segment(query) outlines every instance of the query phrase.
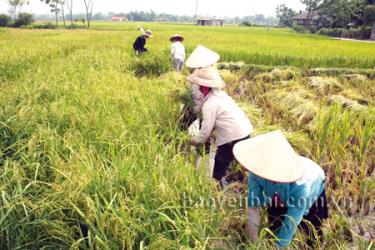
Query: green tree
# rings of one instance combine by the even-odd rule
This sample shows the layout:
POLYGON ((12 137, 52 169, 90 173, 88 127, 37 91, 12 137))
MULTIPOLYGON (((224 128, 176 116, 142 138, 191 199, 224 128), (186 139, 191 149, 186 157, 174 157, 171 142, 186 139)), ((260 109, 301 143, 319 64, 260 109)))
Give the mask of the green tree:
MULTIPOLYGON (((104 14, 100 12, 99 12, 94 15, 93 16, 92 20, 106 20, 108 17, 104 14)), ((126 16, 124 15, 123 15, 124 17, 126 16)))
POLYGON ((0 14, 0 27, 4 27, 8 26, 11 22, 11 17, 7 15, 3 14, 0 14))
POLYGON ((29 25, 33 23, 34 21, 33 15, 28 13, 20 13, 15 21, 14 26, 16 27, 20 27, 24 25, 29 25))
POLYGON ((61 0, 60 3, 61 11, 63 20, 64 28, 66 26, 65 17, 64 9, 65 1, 61 0))
POLYGON ((68 9, 70 17, 71 23, 72 26, 73 24, 73 0, 66 0, 67 9, 68 9))
POLYGON ((363 12, 366 2, 363 0, 324 0, 322 4, 319 7, 319 13, 325 20, 328 23, 328 27, 335 28, 346 28, 349 23, 356 23, 357 25, 361 25, 363 21, 362 20, 363 12))
POLYGON ((61 2, 61 0, 41 0, 41 1, 46 3, 50 7, 50 11, 55 14, 56 25, 58 25, 58 15, 60 12, 61 11, 59 7, 58 7, 61 2))
POLYGON ((86 15, 87 26, 90 27, 91 21, 93 10, 94 0, 84 0, 85 9, 86 15))
POLYGON ((29 0, 8 0, 8 3, 10 7, 10 10, 9 10, 12 17, 16 20, 18 12, 20 12, 19 10, 21 9, 23 5, 28 4, 29 4, 29 0))
POLYGON ((363 16, 363 21, 364 25, 366 25, 370 26, 374 24, 375 24, 375 4, 373 4, 365 6, 363 16))
POLYGON ((279 25, 283 26, 287 26, 289 27, 293 26, 293 17, 296 16, 297 13, 292 9, 287 7, 287 6, 283 4, 276 7, 276 15, 279 20, 279 25))
POLYGON ((318 9, 318 7, 320 4, 322 0, 300 0, 302 4, 306 5, 306 9, 308 13, 308 17, 310 17, 313 13, 314 11, 318 9))

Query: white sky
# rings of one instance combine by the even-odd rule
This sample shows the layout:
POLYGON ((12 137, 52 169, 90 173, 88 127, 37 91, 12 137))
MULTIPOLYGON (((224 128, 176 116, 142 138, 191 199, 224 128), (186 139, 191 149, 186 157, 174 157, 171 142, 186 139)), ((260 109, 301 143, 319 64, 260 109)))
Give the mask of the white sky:
MULTIPOLYGON (((263 14, 266 16, 275 16, 275 10, 277 5, 284 4, 296 10, 304 9, 304 6, 300 2, 300 0, 199 0, 198 15, 207 15, 221 17, 228 16, 228 17, 252 15, 255 14, 263 14)), ((137 10, 147 11, 151 9, 158 13, 165 12, 163 13, 182 15, 186 14, 191 16, 195 14, 195 6, 196 0, 94 0, 94 13, 99 12, 107 13, 111 11, 116 12, 127 12, 137 10)), ((30 0, 30 5, 23 7, 24 11, 40 14, 45 14, 49 13, 49 8, 39 0, 30 0)), ((83 0, 74 0, 74 13, 84 13, 84 7, 83 0)), ((6 13, 8 9, 7 0, 0 0, 0 13, 6 13)))

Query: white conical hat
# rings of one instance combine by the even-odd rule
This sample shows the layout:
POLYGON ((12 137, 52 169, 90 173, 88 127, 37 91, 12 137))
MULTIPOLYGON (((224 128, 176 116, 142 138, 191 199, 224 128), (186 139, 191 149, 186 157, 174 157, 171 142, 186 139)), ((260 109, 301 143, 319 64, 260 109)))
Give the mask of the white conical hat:
POLYGON ((234 146, 233 151, 235 157, 241 165, 254 174, 262 178, 272 181, 282 183, 290 183, 300 179, 303 175, 303 168, 300 161, 300 158, 293 149, 281 131, 272 132, 257 136, 253 138, 239 142, 234 146))
POLYGON ((188 81, 192 83, 207 87, 216 88, 220 88, 224 87, 225 84, 220 75, 218 70, 211 66, 210 67, 200 68, 194 70, 193 74, 189 75, 187 78, 188 81))
POLYGON ((186 66, 190 68, 201 68, 205 67, 210 66, 218 62, 220 58, 220 55, 213 51, 201 45, 198 45, 191 55, 189 57, 186 62, 186 66))

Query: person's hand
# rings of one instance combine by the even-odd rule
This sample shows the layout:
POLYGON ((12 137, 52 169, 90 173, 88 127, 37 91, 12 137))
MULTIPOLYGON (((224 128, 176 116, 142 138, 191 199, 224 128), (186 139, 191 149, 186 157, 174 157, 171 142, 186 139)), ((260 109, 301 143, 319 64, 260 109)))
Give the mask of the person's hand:
POLYGON ((196 114, 200 113, 202 111, 200 106, 196 105, 198 106, 194 106, 193 109, 193 113, 196 114))
POLYGON ((197 140, 192 139, 191 138, 190 143, 192 146, 196 146, 199 144, 195 141, 197 140))

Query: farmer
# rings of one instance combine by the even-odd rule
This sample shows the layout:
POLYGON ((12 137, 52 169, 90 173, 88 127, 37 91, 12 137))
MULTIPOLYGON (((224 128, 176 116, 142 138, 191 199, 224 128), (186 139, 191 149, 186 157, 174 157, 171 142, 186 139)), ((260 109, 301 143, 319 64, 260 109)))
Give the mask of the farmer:
POLYGON ((185 47, 182 42, 184 41, 184 39, 181 35, 177 34, 176 34, 172 36, 171 36, 170 40, 172 43, 171 54, 173 62, 174 67, 177 72, 183 70, 184 63, 185 59, 185 47))
MULTIPOLYGON (((190 82, 191 86, 191 93, 193 101, 195 106, 192 108, 185 106, 183 112, 182 118, 180 120, 180 126, 182 130, 187 130, 194 121, 198 119, 198 114, 201 113, 201 109, 204 101, 204 96, 200 89, 199 85, 194 83, 190 82)), ((220 57, 217 53, 211 50, 200 45, 199 44, 195 50, 192 53, 186 62, 186 66, 192 69, 202 68, 209 67, 215 64, 219 61, 220 57)))
MULTIPOLYGON (((205 68, 211 67, 212 66, 217 63, 220 59, 220 55, 213 51, 201 45, 198 45, 197 47, 189 57, 187 61, 186 62, 187 67, 194 69, 205 68)), ((192 94, 193 100, 195 104, 194 111, 194 113, 198 113, 202 111, 201 110, 204 100, 204 96, 202 92, 201 93, 199 84, 190 81, 192 90, 192 94)))
POLYGON ((143 34, 137 37, 137 38, 133 44, 133 48, 135 52, 136 55, 138 56, 148 51, 144 46, 145 46, 146 42, 146 40, 152 37, 152 33, 150 30, 146 30, 148 31, 143 32, 143 34))
POLYGON ((324 187, 324 183, 325 175, 321 167, 309 159, 297 155, 282 133, 279 130, 242 141, 236 144, 233 149, 234 156, 242 166, 250 172, 248 178, 248 216, 247 231, 251 240, 255 242, 258 238, 259 214, 259 207, 263 206, 267 206, 268 220, 271 224, 270 229, 278 236, 277 247, 282 248, 287 247, 293 238, 299 225, 310 238, 307 244, 311 247, 320 240, 322 239, 322 220, 328 217, 328 211, 324 187), (317 238, 308 224, 311 223, 317 232, 317 238))
MULTIPOLYGON (((190 143, 195 146, 206 142, 215 129, 217 149, 213 173, 213 177, 220 182, 222 186, 225 182, 225 178, 226 172, 234 158, 232 151, 233 146, 238 142, 242 140, 248 139, 252 130, 252 126, 249 120, 241 109, 237 105, 232 98, 228 96, 225 92, 220 89, 225 85, 217 69, 209 65, 205 65, 206 67, 196 69, 191 75, 187 77, 188 81, 199 86, 199 90, 203 96, 203 100, 201 106, 203 118, 202 125, 198 135, 192 139, 190 143)), ((191 66, 200 65, 199 60, 205 58, 198 55, 188 60, 191 66)))

